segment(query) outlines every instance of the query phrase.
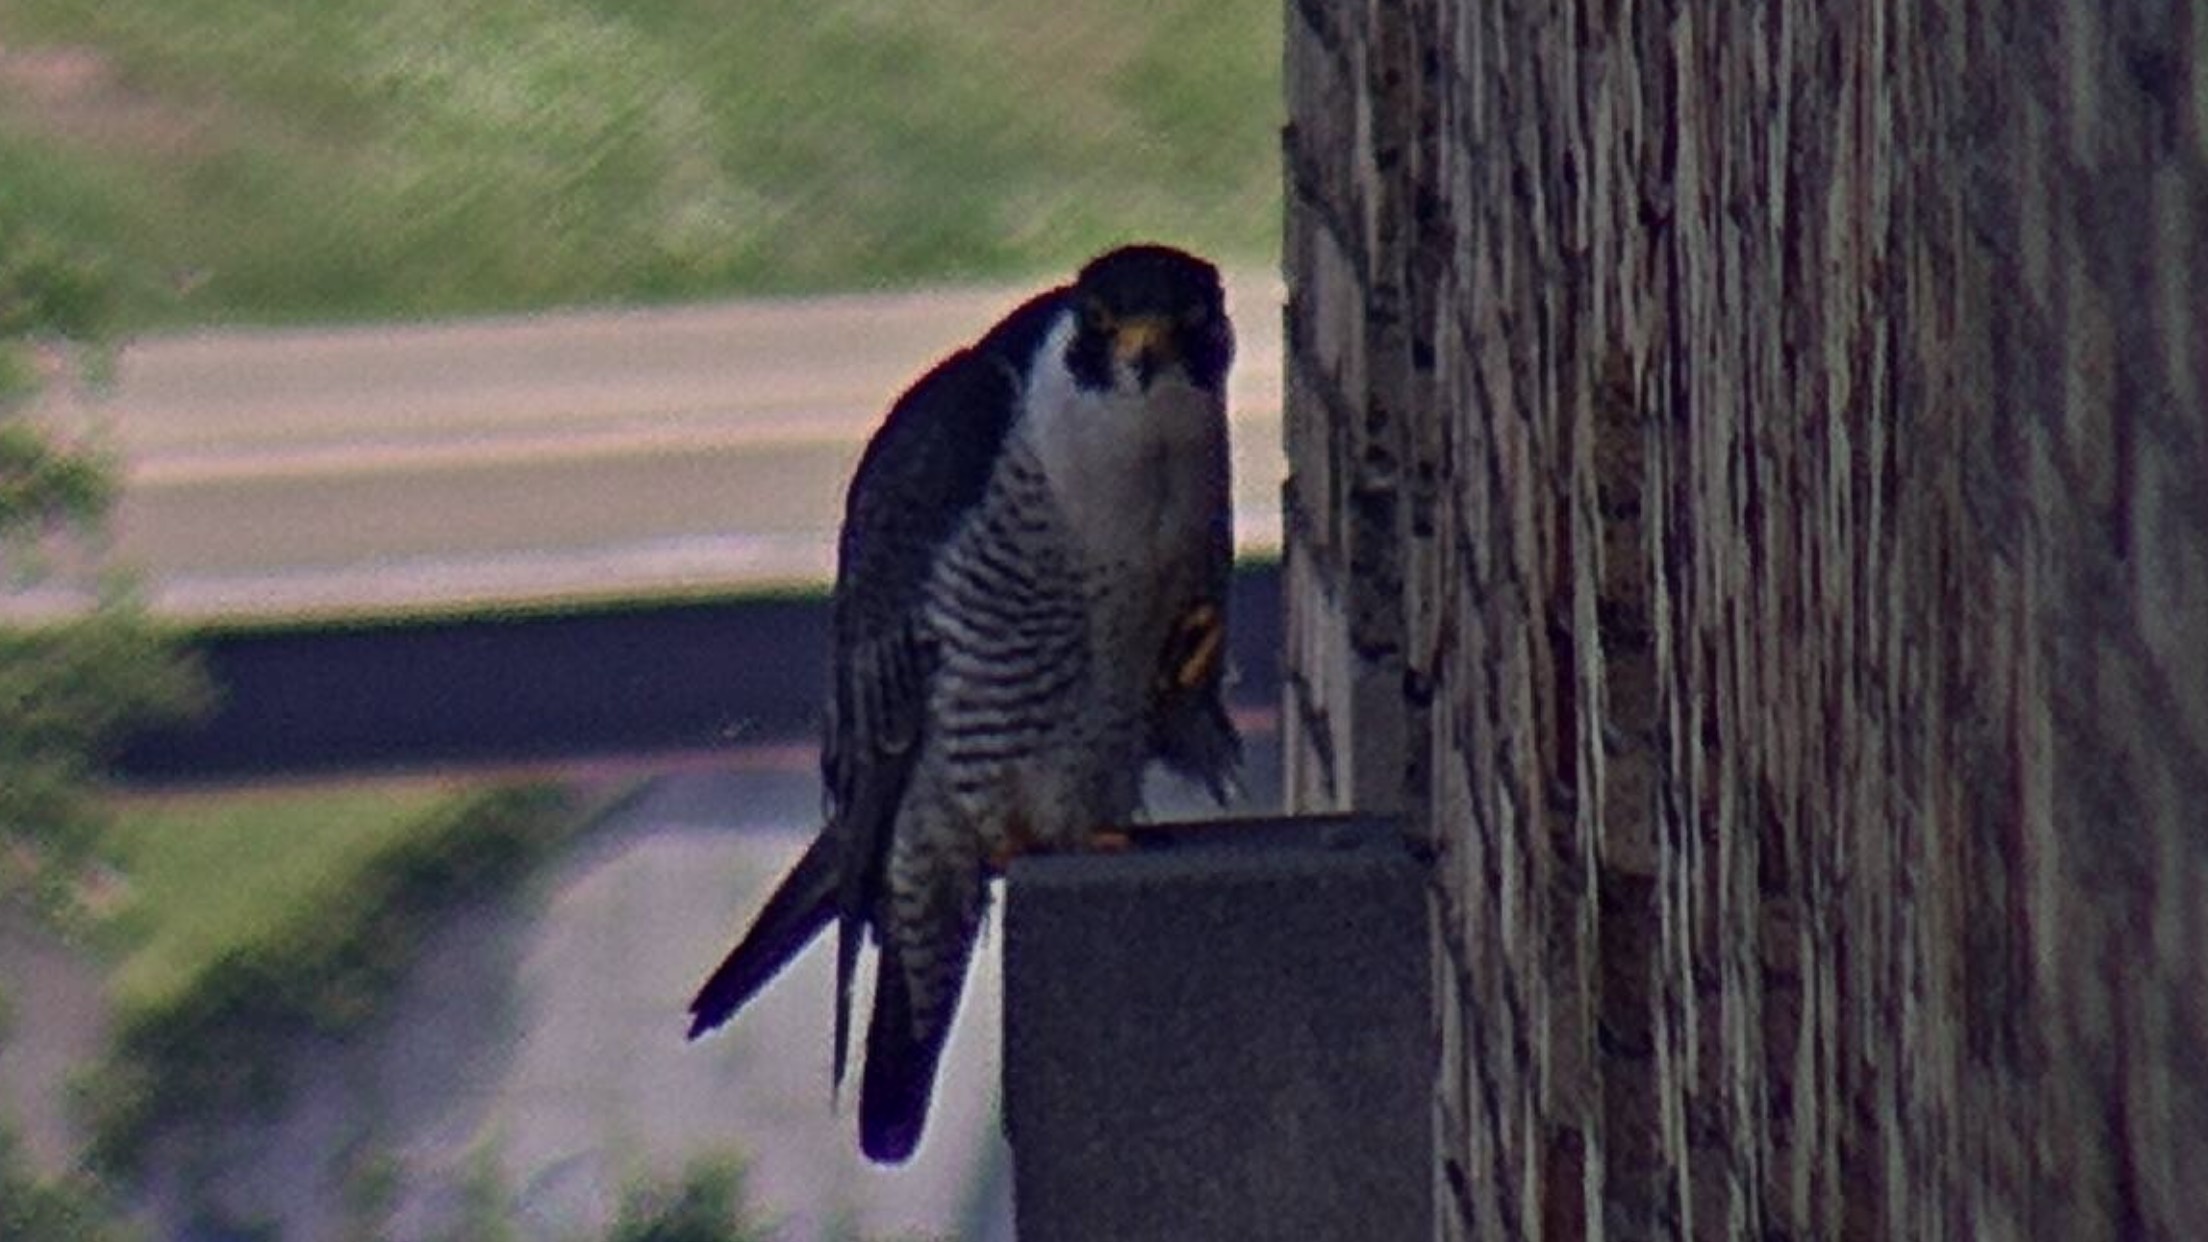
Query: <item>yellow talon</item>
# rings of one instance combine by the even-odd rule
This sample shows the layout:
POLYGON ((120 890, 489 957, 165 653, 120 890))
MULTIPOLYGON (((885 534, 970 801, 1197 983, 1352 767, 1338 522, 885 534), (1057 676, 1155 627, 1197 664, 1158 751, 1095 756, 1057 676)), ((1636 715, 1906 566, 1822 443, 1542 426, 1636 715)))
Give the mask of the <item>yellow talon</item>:
POLYGON ((1181 690, 1193 689, 1205 682, 1216 672, 1224 641, 1223 617, 1219 608, 1211 602, 1203 602, 1190 609, 1180 624, 1172 647, 1188 649, 1174 664, 1171 677, 1172 685, 1181 690))

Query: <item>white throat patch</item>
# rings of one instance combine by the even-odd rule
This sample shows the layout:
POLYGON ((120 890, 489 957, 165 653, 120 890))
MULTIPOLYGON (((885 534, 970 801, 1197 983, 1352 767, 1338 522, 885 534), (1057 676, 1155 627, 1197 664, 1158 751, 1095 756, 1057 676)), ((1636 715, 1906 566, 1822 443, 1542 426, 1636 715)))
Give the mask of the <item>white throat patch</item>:
POLYGON ((1214 506, 1222 502, 1226 472, 1226 428, 1223 397, 1191 386, 1177 367, 1160 374, 1146 391, 1129 386, 1096 392, 1079 387, 1064 360, 1075 331, 1075 315, 1067 310, 1052 327, 1024 382, 1022 414, 1015 432, 1030 445, 1070 526, 1082 539, 1093 567, 1149 571, 1161 556, 1181 555, 1192 542, 1199 548, 1214 506))

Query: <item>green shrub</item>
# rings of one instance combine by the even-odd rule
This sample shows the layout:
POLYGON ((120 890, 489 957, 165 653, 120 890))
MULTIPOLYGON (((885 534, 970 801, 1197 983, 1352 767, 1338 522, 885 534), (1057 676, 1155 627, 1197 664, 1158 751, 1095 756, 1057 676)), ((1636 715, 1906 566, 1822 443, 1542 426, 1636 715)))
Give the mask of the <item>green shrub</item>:
POLYGON ((356 1030, 378 1012, 421 947, 422 936, 441 912, 505 891, 567 838, 574 820, 568 794, 558 787, 540 784, 500 787, 435 809, 426 824, 370 857, 347 883, 332 886, 331 898, 298 911, 265 935, 206 964, 184 988, 120 1013, 110 1058, 82 1085, 81 1097, 95 1136, 95 1155, 104 1163, 128 1168, 159 1129, 196 1115, 276 1106, 284 1092, 283 1052, 304 1037, 342 1035, 356 1030))
POLYGON ((127 1227, 107 1187, 89 1174, 77 1173, 53 1180, 37 1180, 24 1165, 13 1135, 0 1126, 0 1238, 12 1242, 122 1242, 139 1236, 127 1227))
POLYGON ((743 1194, 743 1169, 740 1160, 725 1156, 701 1158, 692 1162, 678 1180, 646 1182, 629 1190, 606 1242, 764 1242, 771 1234, 750 1216, 743 1194))

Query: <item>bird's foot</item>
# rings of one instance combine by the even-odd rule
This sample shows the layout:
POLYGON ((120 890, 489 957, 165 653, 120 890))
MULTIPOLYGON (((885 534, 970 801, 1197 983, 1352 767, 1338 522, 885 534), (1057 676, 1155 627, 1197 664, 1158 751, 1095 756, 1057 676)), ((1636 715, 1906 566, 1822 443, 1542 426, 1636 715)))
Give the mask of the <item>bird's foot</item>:
POLYGON ((1218 675, 1223 652, 1225 633, 1225 619, 1221 608, 1212 601, 1200 601, 1183 614, 1166 646, 1161 674, 1168 690, 1189 691, 1207 683, 1218 675))
POLYGON ((985 866, 991 876, 1004 876, 1012 861, 1022 855, 1036 852, 1042 848, 1037 838, 1024 822, 1016 820, 1007 825, 1005 835, 988 853, 985 866))
MULTIPOLYGON (((1012 861, 1024 855, 1053 852, 1052 848, 1045 846, 1028 834, 1022 832, 1014 834, 987 854, 985 865, 990 876, 1004 876, 1012 861)), ((1107 853, 1120 853, 1134 849, 1135 839, 1132 833, 1119 829, 1097 829, 1091 833, 1085 846, 1086 852, 1107 853)))

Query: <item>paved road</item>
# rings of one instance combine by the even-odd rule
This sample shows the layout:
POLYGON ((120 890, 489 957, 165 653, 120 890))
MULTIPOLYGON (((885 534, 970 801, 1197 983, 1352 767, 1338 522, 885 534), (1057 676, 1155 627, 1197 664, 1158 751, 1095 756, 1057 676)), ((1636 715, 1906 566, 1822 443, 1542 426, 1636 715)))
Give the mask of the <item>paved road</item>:
MULTIPOLYGON (((98 396, 58 389, 50 402, 57 417, 102 428, 124 458, 128 486, 115 531, 120 558, 142 568, 157 611, 192 618, 340 613, 801 585, 827 578, 843 486, 862 442, 896 393, 938 356, 973 336, 1023 296, 1018 289, 988 288, 595 312, 394 328, 215 332, 142 340, 121 351, 113 389, 98 396)), ((1277 279, 1231 278, 1230 304, 1243 338, 1233 383, 1239 539, 1247 550, 1278 549, 1281 363, 1277 279)))

